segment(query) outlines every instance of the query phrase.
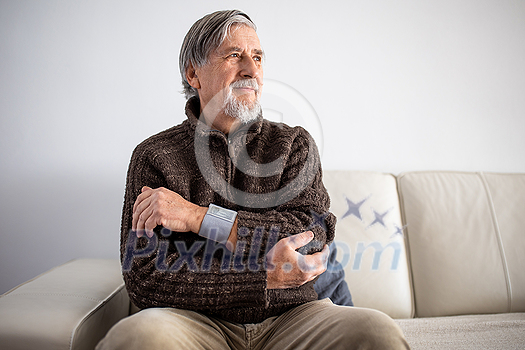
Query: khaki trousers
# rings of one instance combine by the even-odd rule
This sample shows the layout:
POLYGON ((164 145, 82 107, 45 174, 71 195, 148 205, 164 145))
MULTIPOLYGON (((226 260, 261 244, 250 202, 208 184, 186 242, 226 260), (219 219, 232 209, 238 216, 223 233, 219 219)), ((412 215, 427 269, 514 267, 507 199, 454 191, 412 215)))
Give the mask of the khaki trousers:
POLYGON ((95 350, 124 349, 128 350, 137 349, 164 349, 255 349, 259 350, 268 349, 403 349, 409 348, 399 327, 390 317, 378 311, 367 309, 334 305, 328 298, 303 304, 277 317, 271 317, 258 324, 237 324, 205 316, 196 312, 170 308, 153 308, 143 310, 122 320, 113 327, 95 350))

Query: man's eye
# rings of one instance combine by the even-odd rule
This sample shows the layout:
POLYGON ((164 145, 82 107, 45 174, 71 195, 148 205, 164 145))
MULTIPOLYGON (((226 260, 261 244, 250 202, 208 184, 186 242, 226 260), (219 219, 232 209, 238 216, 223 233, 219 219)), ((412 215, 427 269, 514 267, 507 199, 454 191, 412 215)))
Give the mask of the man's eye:
POLYGON ((256 61, 260 62, 261 60, 262 62, 262 57, 260 56, 255 56, 253 59, 256 61))
POLYGON ((232 57, 237 58, 241 56, 237 53, 232 53, 231 55, 230 53, 230 57, 232 57))

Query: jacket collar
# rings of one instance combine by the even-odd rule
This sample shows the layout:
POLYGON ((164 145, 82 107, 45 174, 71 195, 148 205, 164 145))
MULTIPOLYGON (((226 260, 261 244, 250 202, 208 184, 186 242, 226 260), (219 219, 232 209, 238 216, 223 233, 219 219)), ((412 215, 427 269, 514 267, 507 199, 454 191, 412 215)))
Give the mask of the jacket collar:
MULTIPOLYGON (((200 119, 200 101, 198 96, 193 96, 186 102, 185 112, 191 127, 199 136, 223 135, 227 138, 228 136, 218 130, 210 128, 204 121, 200 119)), ((237 134, 259 134, 262 128, 263 120, 262 113, 255 121, 249 124, 245 124, 241 126, 236 130, 235 130, 231 136, 233 137, 237 134)))

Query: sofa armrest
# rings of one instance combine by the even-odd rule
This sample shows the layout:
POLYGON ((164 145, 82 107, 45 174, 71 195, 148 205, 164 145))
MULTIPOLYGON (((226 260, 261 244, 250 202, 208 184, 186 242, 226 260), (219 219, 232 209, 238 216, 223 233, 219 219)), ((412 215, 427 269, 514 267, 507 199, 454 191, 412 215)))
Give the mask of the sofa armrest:
POLYGON ((116 322, 129 314, 130 301, 122 280, 119 260, 87 259, 80 259, 71 261, 46 272, 39 276, 13 289, 0 297, 0 344, 7 349, 93 349, 97 343, 116 322))

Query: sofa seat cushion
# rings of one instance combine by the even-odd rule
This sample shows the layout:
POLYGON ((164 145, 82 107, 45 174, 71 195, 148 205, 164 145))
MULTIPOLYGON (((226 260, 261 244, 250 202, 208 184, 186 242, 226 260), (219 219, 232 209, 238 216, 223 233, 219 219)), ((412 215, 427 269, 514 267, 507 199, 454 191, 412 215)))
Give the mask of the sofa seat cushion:
POLYGON ((425 349, 453 350, 470 349, 492 349, 496 350, 523 349, 525 342, 525 313, 507 313, 503 314, 475 315, 408 319, 395 320, 401 327, 412 350, 425 349))
POLYGON ((75 260, 55 268, 19 286, 0 297, 0 344, 3 349, 92 349, 114 323, 129 314, 129 299, 120 272, 119 260, 87 259, 75 260))

